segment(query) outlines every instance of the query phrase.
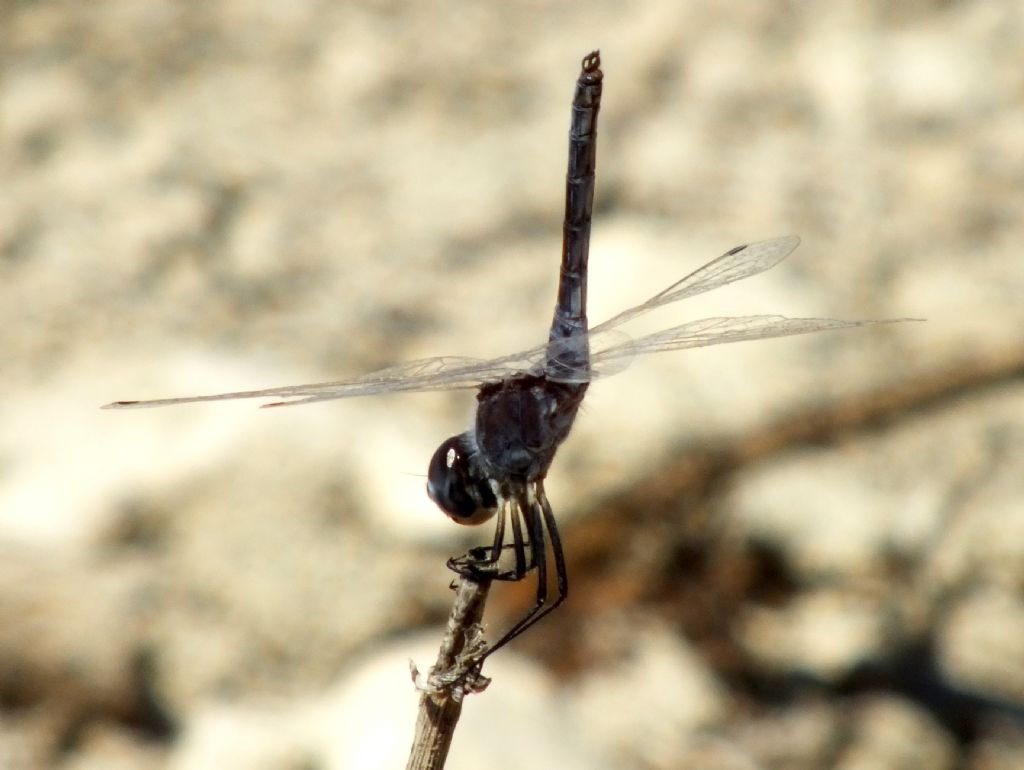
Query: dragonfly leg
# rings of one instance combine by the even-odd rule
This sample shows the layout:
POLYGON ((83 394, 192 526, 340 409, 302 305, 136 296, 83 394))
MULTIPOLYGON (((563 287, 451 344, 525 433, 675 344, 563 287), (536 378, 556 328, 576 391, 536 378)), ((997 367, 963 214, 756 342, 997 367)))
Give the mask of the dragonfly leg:
POLYGON ((524 539, 520 519, 521 511, 518 503, 508 501, 502 504, 495 530, 494 540, 491 546, 477 546, 461 556, 448 559, 447 566, 454 572, 472 578, 518 582, 535 566, 534 549, 530 547, 530 557, 528 561, 526 549, 531 544, 524 539), (514 549, 514 563, 511 569, 505 570, 499 569, 499 563, 504 551, 514 549), (506 516, 511 516, 512 532, 512 543, 504 544, 506 521, 506 516))
POLYGON ((528 514, 523 508, 521 502, 518 498, 512 505, 511 513, 513 536, 513 546, 515 553, 515 565, 512 580, 520 580, 536 563, 536 549, 533 545, 537 540, 531 534, 527 543, 524 539, 521 524, 521 517, 527 517, 527 527, 529 531, 529 521, 528 514), (527 562, 526 550, 528 544, 530 548, 530 560, 527 562))
MULTIPOLYGON (((520 579, 535 566, 538 572, 536 600, 532 608, 497 641, 481 650, 471 651, 461 657, 453 668, 443 674, 444 686, 468 686, 468 691, 480 691, 489 682, 481 673, 484 660, 507 644, 561 604, 568 595, 568 581, 564 554, 554 515, 541 483, 537 482, 532 496, 524 490, 516 496, 515 504, 511 511, 514 543, 506 545, 497 538, 491 553, 499 553, 510 546, 516 550, 516 569, 496 579, 520 579), (554 601, 548 604, 548 567, 544 532, 545 528, 549 534, 554 565, 557 591, 554 601), (530 543, 524 543, 518 519, 519 514, 525 517, 530 543), (526 545, 531 545, 529 561, 525 556, 526 545)), ((449 560, 449 567, 464 575, 463 569, 472 570, 478 568, 466 560, 475 554, 484 563, 494 563, 485 557, 487 547, 479 547, 462 558, 449 560)), ((488 575, 487 579, 495 579, 494 575, 488 575)))
POLYGON ((568 580, 564 554, 554 516, 541 484, 536 483, 534 500, 526 500, 524 494, 520 499, 520 505, 526 517, 531 539, 537 546, 533 551, 533 561, 539 573, 535 605, 499 639, 476 658, 475 669, 479 672, 479 667, 485 659, 536 623, 562 603, 568 595, 568 580), (544 532, 545 528, 550 538, 552 555, 555 569, 556 595, 552 602, 548 603, 547 568, 547 557, 544 532))

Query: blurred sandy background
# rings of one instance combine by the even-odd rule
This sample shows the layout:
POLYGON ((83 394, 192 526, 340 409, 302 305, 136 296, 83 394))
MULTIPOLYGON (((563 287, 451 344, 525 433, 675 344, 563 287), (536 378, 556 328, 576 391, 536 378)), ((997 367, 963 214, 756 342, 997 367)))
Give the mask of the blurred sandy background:
MULTIPOLYGON (((417 705, 406 662, 432 663, 450 597, 444 560, 491 534, 452 526, 424 496, 422 475, 435 445, 469 423, 473 393, 396 396, 262 412, 249 402, 123 413, 100 412, 102 402, 335 379, 408 358, 439 354, 493 355, 542 340, 555 294, 570 98, 582 54, 600 46, 605 73, 592 256, 592 320, 636 302, 737 243, 798 232, 804 245, 776 270, 651 319, 664 326, 700 316, 768 312, 853 318, 915 316, 929 321, 660 356, 596 387, 548 482, 570 558, 573 593, 564 609, 488 663, 492 689, 468 702, 448 766, 455 768, 1008 768, 1024 767, 1024 80, 1024 6, 1015 2, 511 3, 7 2, 1 7, 0 184, 0 768, 290 770, 403 767, 417 705)), ((489 609, 495 630, 528 604, 530 587, 498 586, 489 609)))

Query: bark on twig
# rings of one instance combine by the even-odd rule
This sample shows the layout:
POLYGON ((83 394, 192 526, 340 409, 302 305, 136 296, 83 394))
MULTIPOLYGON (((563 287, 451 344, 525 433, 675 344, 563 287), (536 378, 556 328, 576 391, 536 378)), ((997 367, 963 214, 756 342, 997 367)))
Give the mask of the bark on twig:
POLYGON ((459 575, 455 588, 455 598, 437 660, 427 676, 423 677, 413 664, 411 668, 414 683, 421 693, 417 722, 407 770, 440 770, 444 766, 461 710, 464 695, 484 690, 490 680, 480 674, 473 658, 486 647, 483 637, 481 622, 491 581, 487 578, 459 575))

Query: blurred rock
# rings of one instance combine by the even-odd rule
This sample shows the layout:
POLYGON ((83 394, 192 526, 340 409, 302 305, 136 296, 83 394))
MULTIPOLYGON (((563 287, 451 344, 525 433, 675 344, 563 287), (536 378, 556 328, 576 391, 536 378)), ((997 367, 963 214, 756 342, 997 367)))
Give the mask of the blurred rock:
POLYGON ((883 631, 882 602, 848 592, 824 589, 805 593, 782 610, 752 608, 742 620, 741 640, 749 654, 765 669, 794 673, 810 674, 825 680, 834 680, 848 674, 860 663, 877 656, 881 651, 884 639, 883 631))
POLYGON ((988 720, 983 724, 978 739, 965 764, 968 770, 1013 770, 1024 765, 1024 724, 1019 720, 1001 719, 997 718, 988 720))
POLYGON ((830 766, 842 728, 843 712, 837 706, 819 702, 807 702, 784 709, 774 709, 765 715, 741 720, 735 733, 735 742, 749 752, 753 766, 769 768, 820 768, 830 766))
POLYGON ((833 766, 840 770, 910 770, 927 767, 937 770, 950 770, 958 764, 956 746, 950 737, 926 714, 906 701, 887 696, 880 696, 865 699, 856 705, 842 725, 841 732, 845 738, 845 744, 833 766))
POLYGON ((654 620, 642 617, 625 618, 622 625, 604 630, 613 638, 604 642, 619 647, 620 655, 610 658, 614 663, 597 666, 579 679, 571 689, 572 708, 579 723, 588 725, 589 743, 628 766, 672 767, 691 742, 691 736, 721 719, 726 709, 721 688, 683 640, 654 620))
POLYGON ((955 603, 939 631, 939 658, 943 670, 949 680, 965 690, 1005 700, 1024 712, 1024 641, 1024 601, 1020 593, 988 588, 967 595, 955 603))

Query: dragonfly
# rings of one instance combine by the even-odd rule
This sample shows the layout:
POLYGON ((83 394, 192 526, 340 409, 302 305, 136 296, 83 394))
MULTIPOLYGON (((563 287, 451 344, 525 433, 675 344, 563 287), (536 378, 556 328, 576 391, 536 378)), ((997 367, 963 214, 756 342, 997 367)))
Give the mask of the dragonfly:
POLYGON ((345 380, 205 395, 111 402, 102 408, 125 409, 241 399, 275 399, 261 406, 274 408, 386 393, 478 389, 473 427, 442 442, 428 463, 427 494, 449 518, 460 524, 475 525, 496 519, 493 541, 448 561, 449 569, 476 578, 518 581, 536 571, 535 603, 500 638, 479 650, 474 659, 477 672, 482 661, 557 608, 568 596, 569 584, 564 551, 544 483, 559 446, 567 439, 591 380, 622 370, 635 357, 653 353, 863 326, 885 321, 795 318, 773 315, 704 318, 631 339, 620 327, 649 312, 763 272, 778 264, 799 245, 799 237, 789 236, 736 246, 644 301, 591 328, 587 318, 587 274, 595 182, 597 122, 604 78, 598 50, 584 56, 572 100, 562 253, 555 308, 547 341, 527 350, 486 360, 448 355, 411 361, 345 380), (553 566, 554 595, 549 591, 553 566))

